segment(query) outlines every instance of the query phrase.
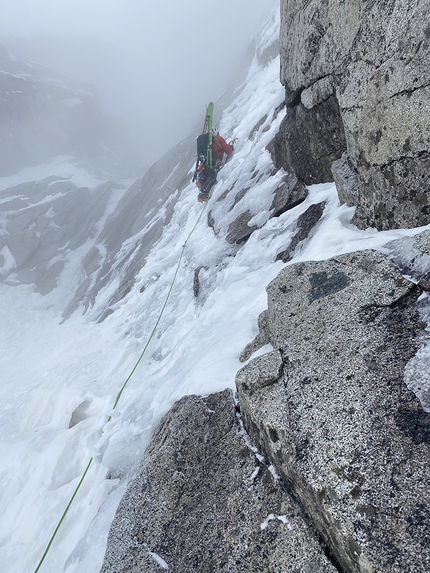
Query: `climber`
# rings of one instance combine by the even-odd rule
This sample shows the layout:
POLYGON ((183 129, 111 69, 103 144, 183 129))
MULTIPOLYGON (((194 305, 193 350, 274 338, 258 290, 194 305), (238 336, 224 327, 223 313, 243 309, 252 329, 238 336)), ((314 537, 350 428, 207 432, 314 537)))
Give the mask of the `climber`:
POLYGON ((196 184, 199 189, 198 201, 203 202, 208 200, 210 191, 216 181, 218 171, 219 171, 224 164, 224 155, 226 156, 226 160, 231 157, 233 150, 233 141, 229 145, 222 136, 218 134, 212 138, 212 169, 204 161, 200 161, 197 168, 197 182, 196 184))
POLYGON ((218 165, 222 166, 225 153, 228 159, 233 152, 233 143, 228 144, 222 136, 218 134, 219 135, 214 136, 212 142, 212 160, 215 169, 218 163, 218 165))

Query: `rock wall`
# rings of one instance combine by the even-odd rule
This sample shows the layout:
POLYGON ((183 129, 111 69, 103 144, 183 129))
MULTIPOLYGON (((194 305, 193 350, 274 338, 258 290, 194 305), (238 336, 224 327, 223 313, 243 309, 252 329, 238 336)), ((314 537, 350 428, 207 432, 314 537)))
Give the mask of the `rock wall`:
POLYGON ((271 151, 276 165, 296 174, 307 184, 335 180, 341 201, 357 207, 355 222, 362 227, 372 226, 379 229, 420 226, 430 222, 430 168, 429 135, 430 129, 429 4, 428 0, 343 1, 339 0, 282 0, 280 41, 281 79, 286 91, 286 103, 289 110, 271 147, 271 151))
POLYGON ((252 439, 275 467, 287 489, 298 502, 332 552, 340 570, 350 573, 382 573, 427 572, 430 557, 429 486, 430 480, 430 416, 404 382, 406 365, 416 353, 423 328, 415 302, 422 292, 419 286, 404 279, 396 267, 375 251, 363 251, 320 262, 299 263, 286 268, 268 287, 268 312, 262 324, 275 351, 252 360, 237 374, 238 395, 246 428, 252 439))

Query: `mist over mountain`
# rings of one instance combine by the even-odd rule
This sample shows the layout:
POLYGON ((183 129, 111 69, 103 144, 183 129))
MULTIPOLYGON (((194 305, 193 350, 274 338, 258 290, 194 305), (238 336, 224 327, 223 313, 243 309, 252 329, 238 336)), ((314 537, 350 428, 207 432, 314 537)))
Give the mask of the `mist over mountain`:
POLYGON ((95 169, 110 175, 125 176, 145 170, 142 161, 135 152, 135 145, 122 122, 107 117, 101 110, 97 95, 93 87, 65 76, 39 64, 14 59, 7 49, 0 45, 0 176, 10 175, 28 167, 49 162, 55 157, 63 155, 71 155, 75 161, 88 169, 95 169))
POLYGON ((186 0, 180 4, 169 0, 161 5, 151 1, 128 0, 121 6, 116 2, 68 0, 58 5, 47 0, 41 0, 37 6, 27 0, 17 0, 4 12, 0 27, 0 40, 17 58, 37 62, 73 78, 96 86, 104 113, 124 121, 136 144, 136 152, 148 167, 182 140, 199 122, 207 101, 217 99, 227 86, 237 81, 249 64, 249 60, 245 61, 243 54, 277 0, 238 0, 232 3, 227 0, 221 0, 214 6, 193 0, 186 0))
MULTIPOLYGON (((427 0, 418 0, 413 7, 402 2, 372 3, 310 0, 302 5, 283 0, 258 33, 249 64, 215 102, 217 129, 235 148, 219 171, 207 203, 197 202, 196 140, 202 129, 205 107, 192 128, 140 177, 113 179, 110 173, 122 156, 116 138, 107 152, 105 125, 91 88, 40 66, 2 55, 4 133, 27 145, 35 160, 12 155, 0 180, 0 446, 3 466, 0 475, 0 562, 7 573, 157 573, 161 571, 250 573, 296 571, 302 573, 428 573, 430 514, 430 238, 427 115, 419 112, 427 106, 429 35, 424 15, 427 0), (45 129, 47 143, 38 149, 37 138, 45 129)), ((162 89, 172 99, 176 71, 161 67, 162 89)), ((103 21, 113 6, 120 22, 120 5, 107 3, 103 21)), ((177 22, 183 22, 180 4, 176 6, 177 22)))

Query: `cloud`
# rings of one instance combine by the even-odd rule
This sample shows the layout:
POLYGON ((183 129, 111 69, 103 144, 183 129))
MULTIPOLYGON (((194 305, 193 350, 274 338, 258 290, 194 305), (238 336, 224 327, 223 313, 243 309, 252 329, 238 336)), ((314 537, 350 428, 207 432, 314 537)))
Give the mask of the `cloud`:
POLYGON ((0 37, 9 37, 10 50, 14 44, 18 55, 38 61, 74 77, 95 84, 106 112, 124 117, 147 161, 151 162, 188 134, 204 110, 204 104, 211 99, 216 99, 230 79, 237 59, 279 0, 218 0, 212 3, 201 0, 68 0, 0 0, 2 19, 0 23, 0 37), (11 36, 27 37, 24 41, 11 40, 11 36))

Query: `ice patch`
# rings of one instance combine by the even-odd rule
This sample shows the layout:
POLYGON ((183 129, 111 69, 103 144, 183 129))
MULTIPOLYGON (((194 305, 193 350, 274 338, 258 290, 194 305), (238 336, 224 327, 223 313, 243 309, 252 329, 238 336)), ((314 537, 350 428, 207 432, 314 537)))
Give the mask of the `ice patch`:
POLYGON ((268 468, 270 472, 276 481, 280 481, 281 478, 280 477, 276 471, 276 470, 273 465, 270 465, 268 468))
POLYGON ((258 466, 257 466, 254 471, 250 478, 251 481, 254 481, 256 477, 257 477, 260 471, 260 467, 258 466))
POLYGON ((145 543, 145 548, 146 548, 149 554, 152 558, 162 569, 167 570, 169 569, 169 567, 165 560, 162 559, 158 554, 153 552, 149 550, 148 546, 145 543))

